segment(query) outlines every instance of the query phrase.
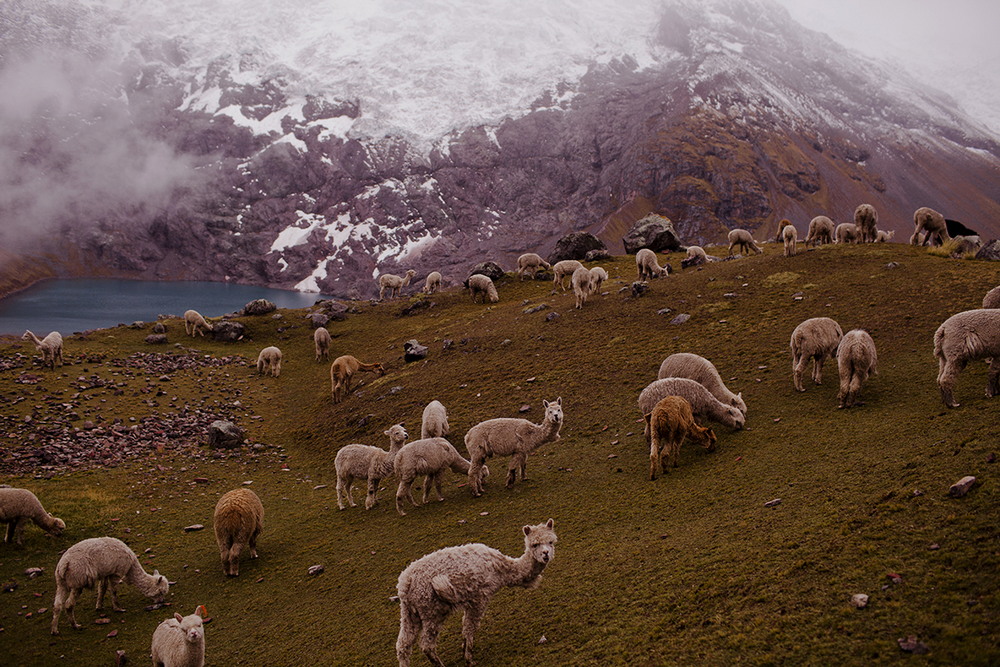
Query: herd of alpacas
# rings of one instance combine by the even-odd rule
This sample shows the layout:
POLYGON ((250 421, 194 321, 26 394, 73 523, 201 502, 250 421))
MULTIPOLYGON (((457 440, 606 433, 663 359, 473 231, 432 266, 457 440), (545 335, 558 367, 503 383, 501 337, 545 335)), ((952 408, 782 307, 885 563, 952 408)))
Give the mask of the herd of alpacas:
MULTIPOLYGON (((394 506, 402 516, 407 505, 418 506, 412 495, 412 483, 423 476, 423 504, 433 489, 440 501, 443 476, 448 470, 466 476, 472 496, 481 496, 489 473, 488 458, 510 456, 505 484, 509 488, 526 476, 527 455, 547 444, 558 442, 564 417, 561 397, 545 402, 542 423, 511 417, 490 418, 471 427, 464 436, 467 459, 446 439, 450 432, 446 406, 434 399, 423 410, 419 439, 410 441, 403 424, 394 424, 382 433, 389 438, 388 448, 353 443, 340 448, 334 459, 338 508, 357 507, 351 489, 356 480, 366 484, 365 509, 374 508, 381 482, 394 474, 398 480, 394 506)), ((432 664, 443 665, 435 646, 444 620, 456 609, 464 613, 462 633, 465 660, 471 665, 474 636, 492 596, 503 587, 535 588, 555 552, 554 520, 523 527, 525 551, 516 559, 480 543, 444 548, 415 560, 399 574, 397 589, 401 616, 395 654, 400 665, 408 665, 415 641, 432 664)), ((712 361, 685 351, 664 359, 655 379, 638 394, 638 405, 649 450, 649 480, 677 465, 681 445, 686 438, 712 452, 717 440, 709 421, 737 431, 744 427, 748 409, 742 394, 729 391, 712 361)), ((166 576, 145 572, 134 552, 120 539, 94 536, 70 546, 57 561, 51 634, 59 634, 59 621, 64 612, 74 629, 81 629, 73 610, 82 590, 96 588, 98 609, 110 590, 113 608, 121 611, 115 587, 124 581, 158 602, 170 591, 166 576)), ((791 333, 792 385, 805 392, 802 375, 812 359, 812 382, 821 383, 824 360, 836 359, 840 381, 838 399, 841 409, 861 405, 860 391, 867 378, 878 371, 874 339, 861 328, 845 332, 829 317, 813 317, 798 324, 791 333)), ((1000 285, 987 292, 982 308, 953 314, 935 331, 933 351, 939 362, 938 384, 942 402, 949 407, 958 407, 953 391, 958 374, 973 360, 991 360, 986 396, 1000 395, 1000 285)), ((245 487, 226 492, 217 502, 212 522, 225 576, 238 577, 242 551, 257 559, 257 539, 263 528, 264 507, 256 494, 245 487)), ((174 615, 155 628, 150 649, 154 665, 189 667, 205 664, 204 608, 200 606, 189 616, 174 615)), ((50 534, 61 535, 66 523, 48 513, 31 490, 0 487, 0 521, 7 524, 4 542, 22 544, 24 526, 31 521, 50 534)), ((554 291, 566 289, 565 279, 569 276, 579 309, 607 278, 606 270, 569 260, 550 265, 535 253, 526 253, 517 260, 517 275, 521 278, 552 270, 554 291)), ((855 212, 855 222, 835 227, 827 216, 818 216, 809 223, 806 244, 885 241, 892 237, 878 230, 876 209, 864 203, 855 212)), ((336 405, 350 396, 353 376, 361 370, 385 375, 384 366, 343 354, 330 365, 332 399, 336 405)), ((948 238, 942 215, 923 207, 915 212, 913 243, 943 242, 948 238)), ((28 330, 22 338, 32 341, 42 355, 42 366, 62 365, 62 337, 56 331, 41 339, 28 330)), ((659 265, 655 253, 645 248, 635 255, 639 281, 668 276, 672 268, 659 265)), ((257 360, 257 373, 280 377, 282 350, 272 346, 262 349, 257 360)), ((729 251, 763 252, 749 231, 737 229, 729 233, 729 251)), ((474 296, 496 302, 499 295, 491 278, 475 275, 466 284, 474 296)), ((380 297, 397 295, 415 275, 411 269, 404 277, 384 275, 379 278, 380 297)), ((316 363, 328 361, 331 342, 329 331, 320 326, 313 333, 316 363)), ((191 309, 184 314, 185 332, 192 336, 212 330, 213 324, 191 309)), ((785 256, 794 255, 797 236, 794 226, 782 220, 775 240, 783 243, 785 256)), ((688 266, 719 260, 692 245, 681 265, 688 266)), ((429 293, 441 288, 441 274, 435 271, 428 276, 423 290, 429 293)))

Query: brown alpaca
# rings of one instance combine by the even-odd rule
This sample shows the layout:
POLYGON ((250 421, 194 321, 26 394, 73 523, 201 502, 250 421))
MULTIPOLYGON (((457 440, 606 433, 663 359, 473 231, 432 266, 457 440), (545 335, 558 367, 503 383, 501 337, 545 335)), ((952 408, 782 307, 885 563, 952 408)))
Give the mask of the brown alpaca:
POLYGON ((330 368, 331 386, 334 403, 339 403, 350 391, 350 387, 353 376, 359 370, 374 372, 381 376, 385 374, 383 366, 379 363, 367 364, 350 355, 344 355, 335 359, 330 368))
POLYGON ((646 417, 651 435, 650 460, 650 480, 656 479, 658 465, 662 464, 664 474, 668 466, 677 467, 680 447, 686 436, 709 451, 714 451, 717 438, 710 428, 700 426, 695 422, 690 403, 680 396, 667 396, 658 402, 650 415, 646 417))

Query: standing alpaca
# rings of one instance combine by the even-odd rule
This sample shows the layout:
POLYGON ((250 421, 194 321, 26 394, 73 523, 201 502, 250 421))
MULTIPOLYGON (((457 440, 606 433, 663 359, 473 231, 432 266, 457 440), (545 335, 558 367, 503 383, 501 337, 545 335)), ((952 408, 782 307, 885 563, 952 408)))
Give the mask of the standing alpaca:
POLYGON ((173 617, 160 623, 154 632, 151 644, 151 655, 154 667, 203 667, 205 650, 203 618, 206 612, 204 607, 199 605, 193 614, 183 617, 177 612, 173 617))
POLYGON ((516 271, 522 281, 529 273, 532 279, 536 277, 539 270, 548 270, 552 268, 551 265, 536 253, 525 253, 518 258, 516 271))
POLYGON ((319 362, 329 358, 329 352, 332 341, 329 331, 324 327, 318 327, 313 333, 316 361, 319 362))
POLYGON ((433 271, 427 275, 423 291, 427 294, 431 294, 441 289, 442 281, 442 274, 437 271, 433 271))
POLYGON ((343 355, 334 360, 330 367, 331 386, 334 403, 339 403, 349 393, 353 375, 360 370, 376 373, 380 377, 385 375, 385 370, 380 363, 367 364, 350 355, 343 355))
POLYGON ((820 215, 813 218, 809 224, 807 236, 803 243, 814 246, 825 243, 829 244, 833 242, 833 237, 835 229, 834 222, 827 216, 820 215))
POLYGON ((864 404, 859 400, 860 388, 869 375, 877 375, 877 355, 874 341, 866 331, 859 329, 855 329, 844 334, 837 351, 840 385, 838 396, 840 408, 848 408, 864 404))
POLYGON ((563 418, 561 396, 552 402, 543 400, 544 418, 542 424, 535 424, 527 420, 518 418, 497 418, 484 421, 472 427, 464 437, 472 466, 468 473, 469 485, 474 497, 482 494, 482 467, 487 459, 494 456, 513 455, 509 464, 506 487, 512 487, 520 470, 521 480, 526 480, 526 456, 544 444, 558 441, 563 418))
POLYGON ((991 358, 986 394, 987 398, 1000 395, 1000 309, 988 308, 960 312, 948 318, 936 331, 934 337, 934 354, 939 363, 939 373, 937 379, 943 403, 950 408, 960 407, 952 395, 957 377, 970 361, 991 358))
POLYGON ((602 267, 593 267, 590 271, 592 289, 592 293, 599 293, 603 284, 608 278, 608 272, 602 267))
POLYGON ((193 338, 198 332, 204 338, 204 330, 213 331, 213 325, 206 320, 201 314, 194 310, 187 310, 184 314, 185 332, 193 338))
POLYGON ((384 294, 388 288, 390 299, 400 294, 401 289, 409 284, 416 271, 411 269, 406 272, 405 277, 401 277, 391 274, 381 274, 378 280, 378 284, 380 288, 379 297, 379 301, 383 300, 384 294))
POLYGON ((490 277, 483 274, 474 274, 467 279, 463 285, 470 290, 473 301, 475 304, 481 294, 484 304, 488 299, 491 303, 495 303, 499 300, 497 291, 494 283, 490 277))
POLYGON ((778 224, 777 234, 774 239, 775 242, 782 242, 784 237, 783 234, 784 230, 787 226, 792 225, 791 221, 787 219, 781 219, 778 224))
MULTIPOLYGON (((468 475, 471 464, 461 456, 451 443, 439 436, 409 442, 399 450, 395 462, 395 471, 400 481, 396 494, 396 507, 399 514, 405 517, 404 500, 408 498, 413 506, 417 505, 412 494, 412 485, 417 476, 426 475, 423 487, 423 503, 426 504, 432 485, 436 488, 438 500, 443 502, 442 483, 445 470, 450 469, 457 474, 468 475)), ((488 468, 484 466, 482 470, 483 476, 488 476, 488 468)))
POLYGON ((46 512, 37 497, 30 490, 17 488, 0 488, 0 523, 7 523, 4 539, 5 543, 15 542, 18 546, 23 544, 23 530, 30 520, 48 533, 56 536, 60 535, 65 528, 64 521, 46 512))
POLYGON ((858 242, 863 243, 869 243, 876 242, 878 215, 874 207, 869 204, 861 204, 856 209, 854 213, 854 223, 856 227, 858 235, 858 242))
POLYGON ((54 369, 56 360, 58 360, 59 366, 63 366, 63 339, 60 333, 56 331, 51 332, 42 339, 39 339, 31 330, 26 330, 22 337, 23 340, 30 340, 43 355, 42 366, 49 366, 54 369))
POLYGON ((557 286, 565 291, 566 287, 564 280, 566 276, 572 276, 576 269, 582 267, 582 263, 576 260, 562 260, 552 265, 554 277, 553 282, 553 291, 557 286))
POLYGON ((656 480, 657 467, 662 467, 664 474, 668 466, 677 467, 680 447, 686 437, 700 444, 708 451, 714 451, 717 438, 710 428, 699 426, 695 421, 690 403, 681 396, 665 396, 658 402, 651 413, 645 417, 650 435, 650 463, 649 480, 656 480))
POLYGON ((592 291, 591 272, 585 267, 581 266, 573 272, 571 282, 575 297, 575 309, 581 309, 592 291))
POLYGON ((270 346, 261 350, 257 359, 256 365, 258 374, 268 374, 274 377, 279 377, 281 369, 282 353, 278 347, 270 346))
POLYGON ((751 250, 760 255, 763 251, 757 244, 749 231, 742 229, 733 229, 728 233, 729 247, 729 255, 733 255, 733 248, 738 247, 742 254, 746 254, 751 250))
POLYGON ((692 353, 676 353, 669 356, 661 363, 658 373, 658 379, 673 377, 678 378, 686 378, 696 381, 704 387, 721 402, 736 407, 745 416, 747 412, 747 406, 742 397, 742 393, 735 394, 726 387, 716 367, 708 359, 692 353))
POLYGON ((654 251, 648 248, 641 248, 636 254, 635 258, 638 276, 639 281, 647 281, 659 277, 667 277, 671 271, 670 265, 666 264, 662 267, 658 264, 656 254, 654 251))
POLYGON ((445 406, 437 400, 432 400, 425 408, 422 414, 421 433, 421 439, 436 437, 443 437, 448 435, 450 430, 445 406))
POLYGON ((397 424, 384 431, 384 435, 389 436, 390 446, 388 452, 378 447, 359 444, 349 444, 339 450, 335 458, 335 467, 337 478, 337 497, 339 510, 345 509, 344 500, 352 507, 356 506, 352 493, 352 485, 357 478, 367 480, 366 510, 373 508, 377 501, 376 497, 380 481, 394 472, 395 466, 395 459, 400 449, 405 443, 408 434, 402 424, 397 424))
POLYGON ((875 242, 880 243, 885 243, 890 241, 894 238, 895 230, 877 230, 875 242))
POLYGON ((399 576, 397 587, 400 604, 400 629, 396 644, 396 653, 399 667, 408 667, 413 645, 419 636, 421 650, 436 667, 445 667, 436 650, 438 636, 446 619, 453 610, 460 609, 464 612, 462 628, 464 657, 468 665, 473 664, 472 653, 474 637, 493 595, 502 588, 516 586, 532 589, 540 585, 542 573, 554 556, 557 539, 553 519, 543 524, 523 527, 525 550, 520 558, 512 558, 481 543, 469 544, 441 549, 412 562, 399 576))
POLYGON ((927 245, 929 241, 934 245, 941 245, 950 240, 946 222, 942 214, 928 207, 921 207, 914 212, 914 220, 915 230, 910 240, 910 245, 927 245), (923 238, 921 243, 921 233, 923 233, 923 238))
POLYGON ((784 256, 788 257, 796 255, 796 249, 797 233, 796 228, 791 224, 787 224, 782 231, 782 237, 784 248, 784 256))
POLYGON ((814 363, 812 377, 816 384, 822 384, 822 368, 825 358, 834 358, 843 335, 841 327, 832 318, 818 317, 805 320, 794 329, 790 341, 793 370, 793 384, 799 392, 806 391, 802 384, 802 375, 810 358, 814 363))
POLYGON ((106 591, 110 589, 114 611, 126 611, 119 604, 116 587, 122 581, 133 585, 148 597, 161 601, 169 591, 169 580, 155 570, 151 576, 144 571, 133 551, 123 541, 110 537, 84 539, 70 547, 58 561, 55 572, 56 586, 51 634, 59 635, 58 623, 62 612, 66 610, 74 630, 83 628, 75 619, 75 606, 77 598, 82 590, 97 587, 97 610, 102 608, 106 591))
POLYGON ((842 223, 837 226, 835 232, 835 243, 839 244, 854 243, 858 243, 858 231, 856 225, 853 223, 842 223))
POLYGON ((245 488, 238 488, 225 493, 216 504, 213 520, 214 530, 224 572, 228 576, 239 576, 239 557, 244 547, 248 545, 251 558, 257 558, 256 541, 263 529, 264 508, 259 498, 252 490, 245 488))

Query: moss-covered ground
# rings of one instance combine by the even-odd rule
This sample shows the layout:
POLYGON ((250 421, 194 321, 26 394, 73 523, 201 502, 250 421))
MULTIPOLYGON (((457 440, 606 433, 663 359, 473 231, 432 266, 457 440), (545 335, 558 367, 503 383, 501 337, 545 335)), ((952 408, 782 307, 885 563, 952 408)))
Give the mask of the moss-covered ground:
MULTIPOLYGON (((338 406, 331 403, 327 364, 314 361, 310 328, 300 310, 244 319, 251 336, 236 345, 185 338, 180 321, 168 321, 170 340, 214 356, 241 355, 252 362, 127 378, 110 361, 150 350, 145 331, 121 327, 66 338, 68 365, 55 371, 26 367, 0 371, 1 482, 31 489, 69 528, 58 538, 28 526, 23 547, 0 545, 0 614, 0 663, 15 665, 108 665, 122 649, 136 665, 146 664, 152 631, 169 613, 207 606, 207 662, 214 665, 393 665, 399 606, 390 601, 398 574, 413 559, 444 546, 479 540, 514 556, 522 552, 521 526, 554 517, 560 543, 539 590, 502 590, 492 601, 475 650, 480 665, 751 664, 907 663, 961 665, 1000 664, 1000 533, 997 518, 998 399, 985 399, 986 364, 974 363, 959 377, 957 410, 943 408, 935 383, 934 330, 950 314, 979 306, 984 293, 1000 282, 996 264, 945 259, 902 244, 824 247, 787 258, 771 243, 762 255, 690 269, 651 283, 651 293, 636 299, 618 291, 635 279, 631 256, 608 261, 606 291, 575 311, 571 293, 551 294, 551 282, 503 280, 497 305, 474 304, 459 288, 431 296, 433 306, 401 318, 397 313, 417 297, 380 304, 360 303, 346 321, 331 323, 333 352, 387 365, 384 378, 362 373, 363 387, 338 406), (528 480, 503 488, 504 460, 495 460, 485 495, 472 499, 461 478, 449 477, 445 501, 415 508, 400 518, 393 507, 394 479, 387 480, 377 508, 337 510, 333 456, 352 441, 385 446, 384 429, 401 420, 416 437, 423 405, 436 398, 448 408, 453 443, 464 453, 464 432, 478 421, 502 415, 541 420, 541 400, 563 398, 565 421, 561 440, 528 458, 528 480), (167 414, 183 405, 225 406, 258 446, 220 457, 195 440, 177 449, 152 447, 113 467, 12 475, 2 467, 15 453, 41 444, 20 438, 26 417, 58 424, 167 414), (635 400, 667 354, 690 351, 713 360, 731 389, 742 391, 750 410, 746 430, 737 433, 716 425, 717 452, 684 446, 678 467, 652 483, 635 400), (83 594, 76 613, 85 629, 49 635, 55 566, 62 551, 83 538, 116 535, 173 581, 169 609, 143 611, 149 601, 128 585, 121 587, 127 614, 105 611, 111 622, 97 625, 93 592, 83 594), (792 388, 788 339, 796 323, 813 316, 831 316, 845 328, 867 328, 879 349, 879 373, 862 389, 863 408, 837 410, 836 364, 827 364, 823 384, 798 393, 792 388), (239 578, 224 578, 210 525, 218 496, 246 482, 261 497, 267 512, 258 561, 243 560, 239 578), (251 364, 260 348, 274 343, 285 352, 281 378, 258 378, 251 364), (431 350, 425 361, 404 364, 401 343, 414 337, 431 350), (948 486, 967 474, 980 480, 965 498, 949 498, 948 486), (896 640, 913 635, 930 650, 919 657, 901 650, 896 640), (96 375, 116 384, 79 391, 79 378, 96 375), (25 370, 43 377, 36 385, 13 382, 25 370), (867 609, 848 604, 855 592, 871 596, 867 609), (24 576, 29 567, 45 568, 38 579, 24 576), (306 570, 318 563, 326 572, 311 577, 306 570), (686 324, 670 324, 681 313, 691 314, 686 324)), ((447 664, 462 664, 459 615, 453 616, 440 639, 441 654, 447 664)), ((35 351, 24 343, 0 343, 0 360, 35 351)))

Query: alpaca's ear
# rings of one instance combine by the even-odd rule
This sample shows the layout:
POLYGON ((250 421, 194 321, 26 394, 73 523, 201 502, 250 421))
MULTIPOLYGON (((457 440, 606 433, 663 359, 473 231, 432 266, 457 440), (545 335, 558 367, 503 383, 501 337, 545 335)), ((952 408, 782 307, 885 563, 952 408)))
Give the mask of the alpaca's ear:
POLYGON ((160 576, 158 570, 154 569, 153 575, 152 576, 156 577, 160 576))
POLYGON ((532 530, 532 527, 528 525, 524 525, 526 526, 523 526, 523 531, 526 536, 530 534, 532 530))
POLYGON ((181 622, 183 621, 183 617, 178 613, 175 612, 174 617, 177 621, 181 622))
POLYGON ((558 397, 555 402, 556 404, 561 406, 562 404, 562 402, 561 397, 558 397))
POLYGON ((554 526, 554 520, 551 518, 547 520, 546 526, 547 528, 552 529, 554 526))
POLYGON ((391 431, 388 430, 384 431, 384 435, 388 436, 389 434, 390 436, 390 432, 391 431))
POLYGON ((742 401, 742 392, 740 392, 737 394, 737 398, 741 399, 742 401))
POLYGON ((543 399, 543 408, 548 408, 550 404, 547 400, 543 399))

